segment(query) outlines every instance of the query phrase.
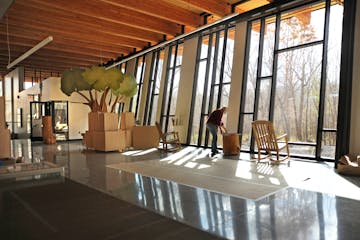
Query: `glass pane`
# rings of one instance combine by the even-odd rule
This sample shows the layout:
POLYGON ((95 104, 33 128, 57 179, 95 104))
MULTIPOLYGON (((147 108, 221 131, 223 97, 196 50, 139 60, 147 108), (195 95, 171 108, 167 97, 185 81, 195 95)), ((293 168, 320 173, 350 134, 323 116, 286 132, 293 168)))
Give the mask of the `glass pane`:
POLYGON ((231 81, 232 66, 233 62, 234 44, 235 30, 236 29, 232 28, 228 30, 227 41, 226 51, 225 53, 224 72, 223 79, 223 83, 230 83, 231 81))
POLYGON ((138 94, 137 94, 133 96, 131 100, 132 102, 132 103, 130 111, 134 113, 136 112, 136 103, 138 96, 138 94))
POLYGON ((340 69, 341 54, 342 30, 343 10, 343 6, 338 4, 331 6, 330 15, 329 34, 328 51, 327 72, 326 87, 325 100, 324 123, 324 128, 328 128, 337 129, 338 100, 339 96, 340 69))
POLYGON ((260 37, 259 32, 257 29, 259 24, 259 21, 257 21, 252 23, 252 27, 250 39, 249 54, 248 65, 247 80, 245 96, 245 112, 253 112, 254 110, 255 89, 256 85, 257 73, 258 59, 259 41, 260 37))
POLYGON ((150 114, 150 125, 155 125, 156 118, 156 114, 158 105, 158 97, 159 97, 158 95, 154 95, 152 110, 150 114))
MULTIPOLYGON (((285 13, 281 15, 280 32, 279 45, 280 49, 300 45, 324 39, 323 38, 324 25, 325 9, 323 8, 319 9, 319 6, 314 7, 310 6, 308 6, 298 9, 285 13), (311 10, 315 8, 316 10, 311 10)), ((321 3, 324 5, 326 3, 321 3)))
POLYGON ((174 80, 173 85, 172 97, 170 101, 171 101, 170 112, 171 115, 175 115, 177 101, 178 91, 180 76, 180 67, 177 67, 175 70, 174 80))
MULTIPOLYGON (((229 104, 229 99, 230 89, 231 85, 229 84, 224 84, 222 88, 221 102, 220 107, 228 106, 229 104)), ((227 115, 226 113, 225 115, 227 115)))
POLYGON ((260 120, 268 120, 270 103, 271 87, 271 79, 262 79, 260 82, 260 90, 259 99, 258 114, 257 119, 260 120))
POLYGON ((218 86, 214 86, 213 93, 214 91, 213 100, 211 106, 210 112, 215 111, 213 110, 217 109, 217 103, 219 91, 219 87, 218 86))
POLYGON ((201 114, 202 102, 203 102, 204 88, 206 71, 206 67, 207 61, 204 60, 199 62, 199 68, 198 73, 197 84, 196 89, 192 90, 196 93, 194 108, 193 110, 193 125, 190 127, 192 128, 191 135, 191 139, 190 144, 197 144, 199 130, 201 114))
POLYGON ((172 68, 174 65, 174 61, 176 46, 171 46, 169 51, 171 52, 170 62, 168 63, 170 68, 172 68))
POLYGON ((176 66, 178 66, 182 64, 183 47, 183 44, 179 44, 178 47, 178 49, 176 61, 176 66))
POLYGON ((293 145, 289 145, 289 149, 290 155, 297 155, 311 157, 315 157, 315 147, 313 146, 294 145, 293 145))
POLYGON ((322 135, 322 140, 321 153, 321 157, 335 159, 336 143, 336 132, 323 132, 322 135))
POLYGON ((241 150, 249 150, 250 148, 250 144, 252 129, 251 123, 253 122, 253 114, 245 114, 243 118, 243 122, 242 137, 242 141, 241 150))
POLYGON ((217 84, 219 84, 220 80, 221 65, 222 59, 223 50, 224 40, 224 31, 221 31, 220 33, 220 37, 218 41, 219 42, 218 49, 218 55, 216 61, 217 61, 216 65, 217 63, 216 69, 217 69, 216 73, 215 82, 217 84))
POLYGON ((208 58, 207 57, 208 50, 209 44, 209 35, 205 36, 204 36, 202 40, 201 48, 201 52, 200 59, 208 58))
POLYGON ((273 16, 271 17, 266 19, 265 22, 265 30, 263 48, 263 54, 261 74, 262 77, 272 75, 273 61, 274 52, 275 34, 276 25, 274 21, 275 21, 275 17, 273 16))
MULTIPOLYGON (((171 68, 168 72, 168 76, 167 85, 165 86, 164 97, 165 102, 164 103, 165 109, 168 109, 167 108, 167 107, 169 103, 170 88, 172 79, 172 74, 173 70, 171 68)), ((164 110, 165 112, 162 114, 166 114, 166 111, 167 110, 164 110)))
POLYGON ((155 90, 154 92, 155 94, 159 94, 160 88, 160 83, 163 69, 164 57, 164 51, 163 49, 160 53, 160 55, 158 60, 159 62, 158 61, 158 66, 156 78, 155 90))
POLYGON ((322 45, 318 45, 285 52, 279 54, 278 61, 276 92, 275 102, 274 123, 278 134, 287 133, 291 141, 312 142, 316 142, 318 116, 319 96, 321 73, 322 49, 322 45))
MULTIPOLYGON (((206 132, 207 130, 206 126, 206 122, 208 118, 207 114, 206 116, 205 114, 203 117, 202 115, 203 126, 201 140, 201 146, 205 146, 206 132)), ((210 147, 211 146, 211 142, 208 141, 207 147, 210 147)))
POLYGON ((165 126, 167 117, 165 116, 163 116, 162 119, 162 127, 161 125, 163 132, 166 132, 165 126))

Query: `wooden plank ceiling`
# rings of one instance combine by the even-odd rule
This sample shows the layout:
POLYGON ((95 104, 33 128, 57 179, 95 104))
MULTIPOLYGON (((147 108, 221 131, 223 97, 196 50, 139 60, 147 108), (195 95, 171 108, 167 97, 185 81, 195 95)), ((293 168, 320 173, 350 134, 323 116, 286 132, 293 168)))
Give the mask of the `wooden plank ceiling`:
POLYGON ((246 0, 242 1, 226 0, 120 0, 16 0, 7 11, 0 21, 0 79, 12 69, 8 70, 6 66, 48 36, 53 36, 54 40, 17 65, 25 67, 26 80, 30 80, 42 73, 46 76, 59 75, 66 69, 74 67, 87 67, 108 62, 141 50, 147 47, 156 45, 160 42, 196 28, 204 24, 204 16, 209 16, 218 19, 231 14, 232 4, 241 2, 235 9, 238 12, 244 12, 269 3, 271 0, 246 0))

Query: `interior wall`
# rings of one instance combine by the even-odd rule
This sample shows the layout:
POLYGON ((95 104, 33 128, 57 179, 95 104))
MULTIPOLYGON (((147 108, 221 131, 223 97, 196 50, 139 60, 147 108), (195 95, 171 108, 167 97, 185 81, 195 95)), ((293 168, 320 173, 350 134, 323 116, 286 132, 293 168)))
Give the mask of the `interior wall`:
POLYGON ((236 25, 235 29, 234 52, 232 72, 231 86, 230 90, 228 110, 226 127, 230 133, 236 133, 238 129, 239 115, 241 101, 241 97, 243 77, 244 66, 246 46, 246 34, 247 22, 241 22, 236 25))
MULTIPOLYGON (((50 77, 42 82, 42 94, 41 101, 68 101, 68 112, 69 134, 69 140, 82 139, 81 133, 84 133, 88 128, 88 119, 87 115, 90 110, 88 106, 83 104, 85 101, 83 97, 76 93, 73 93, 70 97, 66 95, 62 92, 60 88, 61 84, 61 79, 58 77, 50 77)), ((16 133, 21 137, 28 137, 27 131, 28 133, 30 130, 26 124, 27 116, 30 115, 30 102, 28 99, 28 95, 40 94, 40 86, 41 85, 37 84, 32 87, 25 90, 18 94, 18 98, 15 104, 23 109, 23 119, 24 127, 17 129, 16 133)))
POLYGON ((354 51, 353 68, 352 91, 351 115, 350 136, 350 144, 349 149, 350 153, 356 154, 360 154, 360 111, 359 107, 360 103, 360 68, 358 67, 360 64, 360 3, 357 1, 356 12, 356 17, 354 41, 354 51))
POLYGON ((89 107, 81 103, 73 102, 68 102, 68 115, 69 129, 68 136, 70 140, 78 139, 82 139, 82 137, 81 133, 85 133, 88 129, 88 119, 89 107))
POLYGON ((179 133, 180 143, 186 143, 189 124, 189 120, 191 107, 192 92, 192 88, 194 81, 194 77, 196 62, 196 58, 198 41, 198 37, 194 37, 184 42, 183 55, 180 76, 178 94, 175 116, 175 126, 174 126, 179 133))

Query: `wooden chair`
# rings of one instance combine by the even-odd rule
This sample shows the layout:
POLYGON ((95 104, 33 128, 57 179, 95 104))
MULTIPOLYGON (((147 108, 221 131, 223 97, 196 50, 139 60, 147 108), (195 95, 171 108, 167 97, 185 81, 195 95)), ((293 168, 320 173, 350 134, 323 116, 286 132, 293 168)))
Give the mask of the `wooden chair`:
POLYGON ((263 159, 270 159, 270 161, 274 163, 278 163, 289 159, 289 155, 288 138, 286 133, 278 137, 276 137, 274 129, 272 122, 263 120, 258 120, 253 122, 252 123, 252 127, 254 135, 258 149, 258 162, 263 159), (284 157, 280 157, 280 151, 286 148, 287 155, 284 157), (266 151, 267 155, 261 159, 261 150, 266 151), (272 159, 273 153, 276 153, 276 159, 272 159), (277 141, 284 138, 285 142, 279 142, 277 141))
POLYGON ((181 148, 180 140, 179 139, 178 132, 174 131, 165 133, 164 134, 159 123, 157 122, 156 121, 156 126, 158 130, 162 144, 162 150, 169 151, 171 151, 176 150, 181 148))

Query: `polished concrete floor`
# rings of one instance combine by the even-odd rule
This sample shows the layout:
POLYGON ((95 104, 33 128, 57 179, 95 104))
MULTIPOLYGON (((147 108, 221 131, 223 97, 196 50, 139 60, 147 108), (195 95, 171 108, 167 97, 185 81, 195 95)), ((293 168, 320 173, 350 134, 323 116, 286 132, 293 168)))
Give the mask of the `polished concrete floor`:
POLYGON ((220 155, 215 158, 208 158, 208 150, 185 148, 176 153, 166 154, 153 149, 142 151, 130 151, 123 153, 100 153, 84 149, 80 142, 65 142, 54 145, 46 145, 20 140, 13 142, 13 156, 23 156, 26 162, 49 161, 65 167, 66 179, 55 176, 38 176, 30 180, 0 182, 1 204, 0 212, 2 236, 6 236, 10 239, 212 239, 216 238, 237 239, 359 239, 360 195, 359 180, 355 178, 344 178, 336 174, 331 165, 298 161, 292 161, 289 167, 285 165, 273 166, 265 164, 255 164, 247 154, 229 158, 220 155))

